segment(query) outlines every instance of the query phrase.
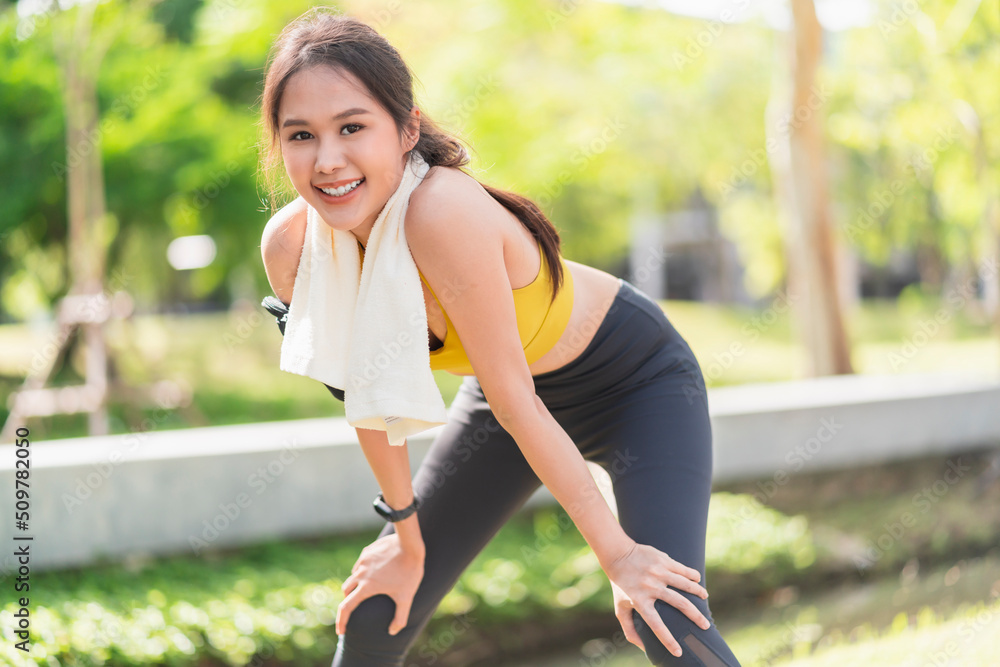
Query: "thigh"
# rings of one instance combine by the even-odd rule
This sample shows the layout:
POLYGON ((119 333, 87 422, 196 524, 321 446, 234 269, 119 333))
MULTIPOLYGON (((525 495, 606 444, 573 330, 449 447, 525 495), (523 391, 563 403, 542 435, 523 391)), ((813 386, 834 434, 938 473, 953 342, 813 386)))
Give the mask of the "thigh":
MULTIPOLYGON (((370 665, 399 665, 442 600, 468 565, 541 484, 512 437, 499 425, 485 400, 469 391, 466 380, 449 409, 448 421, 435 438, 413 479, 414 494, 422 500, 417 515, 426 548, 425 573, 413 601, 407 626, 395 636, 388 635, 388 626, 395 613, 395 603, 387 595, 376 595, 361 602, 349 618, 345 636, 341 637, 333 667, 366 667, 370 665)), ((394 525, 388 521, 379 536, 394 532, 394 525)))
MULTIPOLYGON (((712 476, 712 433, 707 401, 692 401, 675 382, 666 377, 663 382, 652 382, 641 386, 617 399, 608 409, 610 423, 604 434, 606 441, 599 457, 595 459, 610 474, 620 522, 625 532, 637 542, 654 546, 679 562, 700 571, 702 584, 711 592, 711 588, 705 578, 705 545, 712 476)), ((680 610, 663 600, 656 601, 654 607, 683 650, 680 659, 669 653, 637 611, 633 611, 635 626, 654 665, 688 665, 700 667, 730 667, 740 664, 719 633, 712 618, 708 602, 693 594, 677 590, 699 609, 711 623, 710 629, 702 630, 680 610)))

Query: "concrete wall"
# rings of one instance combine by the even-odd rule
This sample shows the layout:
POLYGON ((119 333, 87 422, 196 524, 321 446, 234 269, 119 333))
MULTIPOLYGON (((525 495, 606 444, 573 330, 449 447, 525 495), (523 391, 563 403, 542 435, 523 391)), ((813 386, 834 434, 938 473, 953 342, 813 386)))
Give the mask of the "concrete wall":
MULTIPOLYGON (((101 558, 116 559, 135 554, 201 553, 205 548, 247 544, 275 538, 325 534, 384 525, 370 505, 379 489, 352 429, 341 417, 31 442, 30 521, 27 531, 16 530, 13 522, 15 446, 0 446, 0 469, 5 509, 0 534, 4 544, 14 544, 11 537, 31 535, 31 570, 83 565, 101 558)), ((841 468, 938 453, 945 454, 1000 446, 1000 380, 991 377, 905 375, 901 376, 838 376, 792 382, 754 384, 708 391, 714 438, 714 480, 772 479, 806 470, 841 468)), ((407 441, 413 473, 440 427, 407 441)), ((527 503, 526 508, 556 502, 543 486, 527 503)), ((17 569, 12 556, 0 556, 0 577, 17 569)), ((613 507, 607 475, 592 465, 599 483, 613 507)))

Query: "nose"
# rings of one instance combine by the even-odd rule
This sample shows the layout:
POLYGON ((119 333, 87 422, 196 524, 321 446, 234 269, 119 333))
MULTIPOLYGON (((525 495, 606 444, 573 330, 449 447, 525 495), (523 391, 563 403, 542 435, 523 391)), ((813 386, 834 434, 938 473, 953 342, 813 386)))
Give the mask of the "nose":
POLYGON ((320 140, 315 163, 315 171, 319 173, 331 173, 346 166, 346 159, 343 151, 335 140, 320 140))

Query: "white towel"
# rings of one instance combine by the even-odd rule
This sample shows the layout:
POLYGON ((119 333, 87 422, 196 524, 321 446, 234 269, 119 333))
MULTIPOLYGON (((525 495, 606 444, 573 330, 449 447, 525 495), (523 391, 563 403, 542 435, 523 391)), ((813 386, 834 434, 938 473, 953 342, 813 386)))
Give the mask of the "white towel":
POLYGON ((324 222, 313 207, 308 207, 306 231, 281 350, 280 370, 314 378, 333 387, 344 389, 346 417, 351 426, 386 431, 390 445, 402 446, 406 437, 446 422, 446 408, 430 367, 426 314, 420 276, 405 239, 404 218, 411 194, 430 168, 417 151, 411 151, 400 185, 389 198, 374 225, 365 248, 363 267, 358 241, 350 231, 333 229, 324 222))

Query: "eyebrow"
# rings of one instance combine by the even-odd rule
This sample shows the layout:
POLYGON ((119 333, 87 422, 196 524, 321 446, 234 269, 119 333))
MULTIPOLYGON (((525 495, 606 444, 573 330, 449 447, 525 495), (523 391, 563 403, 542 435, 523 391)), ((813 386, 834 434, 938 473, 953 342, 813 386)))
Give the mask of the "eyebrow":
MULTIPOLYGON (((365 109, 359 107, 355 107, 346 110, 332 117, 334 121, 351 116, 372 113, 365 109)), ((299 119, 295 119, 289 118, 284 121, 282 128, 298 125, 308 125, 307 121, 299 119)))

